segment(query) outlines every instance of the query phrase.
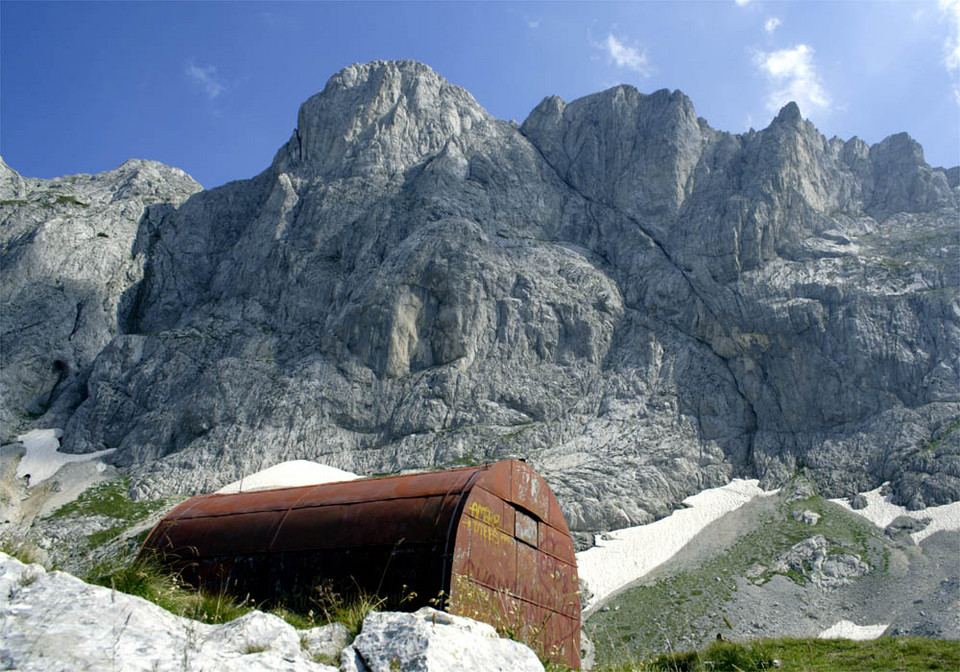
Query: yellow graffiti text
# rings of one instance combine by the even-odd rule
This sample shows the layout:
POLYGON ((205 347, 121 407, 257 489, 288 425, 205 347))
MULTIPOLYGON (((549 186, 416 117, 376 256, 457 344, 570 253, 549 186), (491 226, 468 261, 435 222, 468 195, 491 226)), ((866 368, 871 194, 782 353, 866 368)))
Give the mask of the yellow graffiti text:
POLYGON ((508 543, 512 541, 510 536, 499 530, 478 520, 472 520, 469 518, 465 517, 460 521, 464 526, 473 531, 474 535, 487 542, 499 545, 501 542, 508 543))

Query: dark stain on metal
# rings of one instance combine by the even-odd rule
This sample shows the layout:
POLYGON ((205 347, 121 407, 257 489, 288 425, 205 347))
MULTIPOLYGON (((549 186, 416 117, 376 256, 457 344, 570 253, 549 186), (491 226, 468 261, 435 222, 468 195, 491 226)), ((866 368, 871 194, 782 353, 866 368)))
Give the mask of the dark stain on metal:
POLYGON ((431 603, 454 613, 486 621, 532 645, 542 657, 580 668, 580 602, 573 542, 558 503, 545 480, 524 462, 506 460, 495 464, 444 471, 242 493, 197 496, 179 505, 157 524, 144 543, 141 554, 151 554, 178 571, 183 579, 196 586, 221 590, 268 605, 282 602, 303 608, 318 584, 347 594, 359 590, 385 597, 411 610, 431 603))

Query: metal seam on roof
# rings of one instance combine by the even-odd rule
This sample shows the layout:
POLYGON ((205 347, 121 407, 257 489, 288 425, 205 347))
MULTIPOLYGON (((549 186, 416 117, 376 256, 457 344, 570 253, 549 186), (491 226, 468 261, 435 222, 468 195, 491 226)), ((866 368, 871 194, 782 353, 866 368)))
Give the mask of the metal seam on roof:
MULTIPOLYGON (((312 504, 299 507, 298 510, 316 509, 334 506, 350 506, 362 504, 418 499, 429 497, 444 498, 450 495, 451 490, 444 494, 439 493, 424 495, 413 495, 371 499, 355 500, 348 502, 343 502, 312 504)), ((242 512, 250 514, 261 513, 273 513, 291 510, 298 507, 278 507, 258 509, 242 512)), ((192 520, 207 519, 235 516, 238 512, 225 512, 223 513, 207 513, 191 518, 192 520)), ((238 494, 254 494, 252 493, 230 493, 225 496, 234 496, 238 494)), ((171 520, 187 520, 179 517, 171 520)), ((305 497, 311 493, 305 493, 305 497)), ((310 486, 298 486, 302 487, 312 487, 310 486)), ((263 491, 255 491, 258 493, 263 491)))
POLYGON ((300 498, 284 512, 280 519, 277 523, 272 534, 269 542, 266 546, 267 549, 273 549, 275 542, 284 522, 292 510, 294 510, 306 497, 317 489, 322 484, 319 484, 309 489, 304 491, 300 498))

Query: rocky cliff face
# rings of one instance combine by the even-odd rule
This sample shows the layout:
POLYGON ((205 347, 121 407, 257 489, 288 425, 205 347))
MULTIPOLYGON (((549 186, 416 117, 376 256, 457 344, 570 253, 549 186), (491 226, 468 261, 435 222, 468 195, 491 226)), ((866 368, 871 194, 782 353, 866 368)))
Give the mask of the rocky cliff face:
MULTIPOLYGON (((569 103, 545 99, 520 127, 490 117, 469 94, 419 63, 376 62, 344 69, 301 108, 295 133, 262 175, 194 195, 177 207, 149 208, 136 234, 127 283, 111 288, 119 332, 102 338, 79 397, 68 397, 48 381, 38 395, 71 411, 63 446, 76 453, 115 448, 118 465, 133 472, 139 495, 208 489, 277 461, 305 457, 366 474, 523 455, 554 484, 574 530, 638 524, 666 512, 684 496, 744 474, 774 485, 805 468, 831 496, 850 495, 890 480, 901 501, 917 506, 960 499, 958 362, 960 358, 958 189, 946 170, 929 168, 918 145, 904 134, 876 144, 823 138, 792 103, 764 130, 736 136, 711 129, 683 94, 619 87, 569 103)), ((175 204, 191 189, 172 179, 175 204)))
POLYGON ((46 414, 45 422, 62 427, 84 395, 85 378, 96 355, 120 332, 117 317, 122 296, 142 278, 142 264, 131 255, 131 247, 146 206, 154 204, 167 209, 200 190, 200 185, 180 170, 154 162, 131 160, 114 170, 98 175, 76 175, 52 180, 24 179, 0 160, 0 340, 0 437, 7 439, 30 420, 46 414))

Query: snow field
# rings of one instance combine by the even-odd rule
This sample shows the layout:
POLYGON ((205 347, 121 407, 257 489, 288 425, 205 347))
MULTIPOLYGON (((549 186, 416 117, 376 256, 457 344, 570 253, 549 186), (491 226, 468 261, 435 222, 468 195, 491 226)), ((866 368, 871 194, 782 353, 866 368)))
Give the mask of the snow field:
POLYGON ((846 620, 842 620, 819 634, 817 638, 824 639, 871 640, 880 637, 890 624, 862 625, 858 625, 853 622, 846 620))
POLYGON ((880 495, 881 487, 863 494, 867 501, 867 507, 857 510, 852 508, 849 499, 837 499, 829 500, 869 520, 882 529, 887 527, 894 519, 900 516, 905 516, 920 520, 926 519, 930 521, 924 529, 911 534, 914 541, 918 544, 936 532, 960 530, 960 502, 939 506, 933 506, 917 511, 911 511, 901 506, 892 503, 893 495, 880 495))
POLYGON ((682 500, 686 508, 675 511, 669 516, 646 525, 622 529, 596 538, 596 546, 577 554, 579 576, 591 594, 585 606, 587 612, 622 588, 636 581, 671 558, 708 525, 728 513, 735 510, 757 496, 774 494, 761 490, 758 480, 735 479, 727 485, 706 490, 682 500))
POLYGON ((354 480, 360 478, 357 474, 314 462, 303 460, 295 460, 278 464, 251 475, 225 486, 216 492, 219 494, 245 492, 275 488, 293 487, 354 480))
POLYGON ((68 454, 59 452, 59 439, 63 434, 62 429, 37 429, 17 437, 17 441, 23 443, 26 453, 19 463, 16 472, 17 479, 29 476, 29 487, 33 487, 53 476, 61 467, 68 463, 79 462, 96 459, 112 453, 113 449, 83 454, 68 454))

